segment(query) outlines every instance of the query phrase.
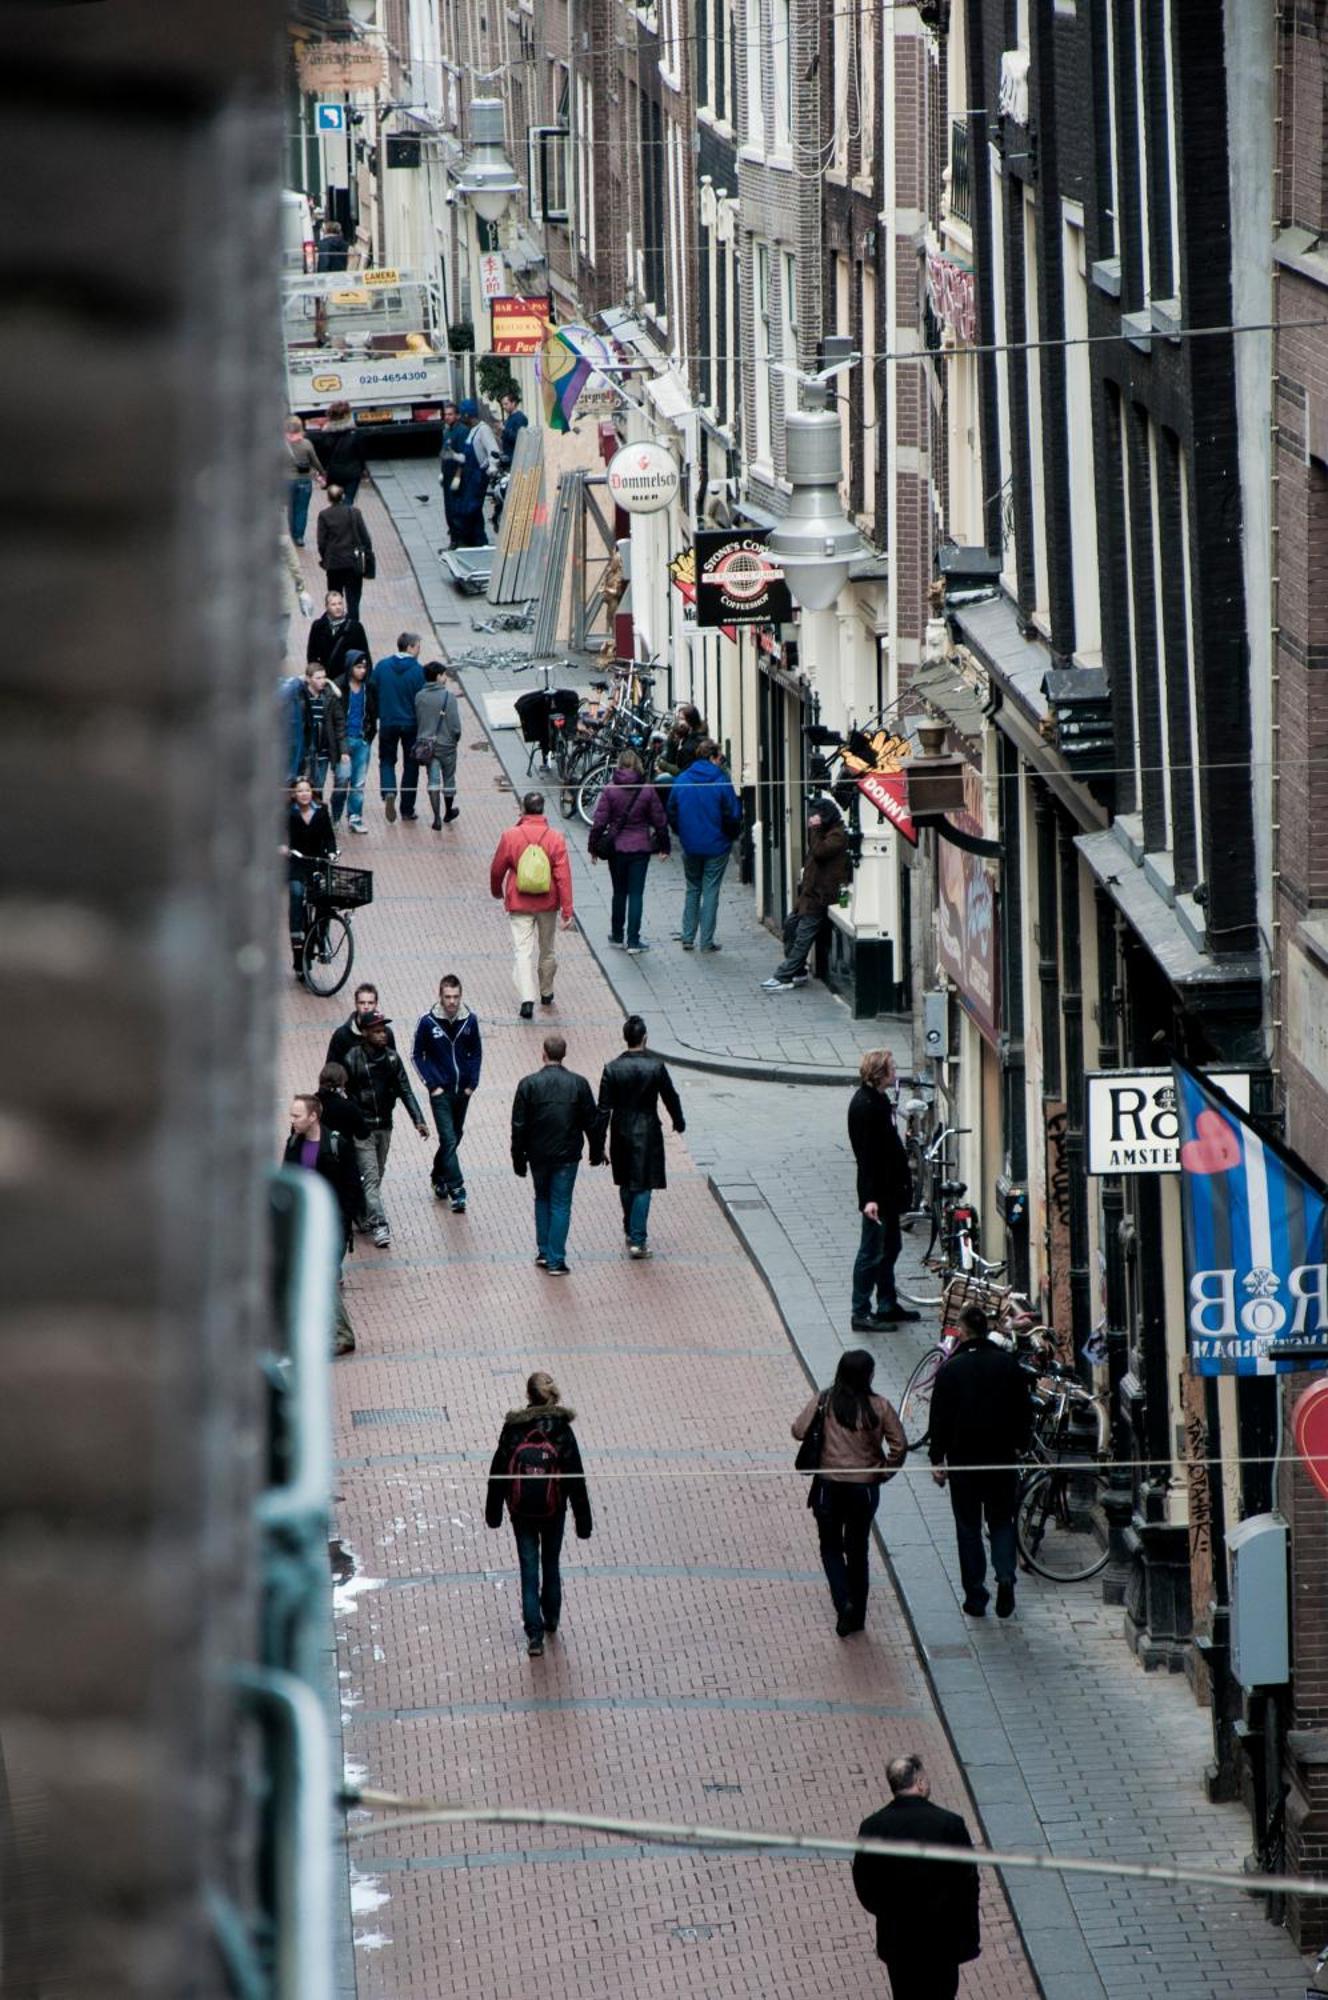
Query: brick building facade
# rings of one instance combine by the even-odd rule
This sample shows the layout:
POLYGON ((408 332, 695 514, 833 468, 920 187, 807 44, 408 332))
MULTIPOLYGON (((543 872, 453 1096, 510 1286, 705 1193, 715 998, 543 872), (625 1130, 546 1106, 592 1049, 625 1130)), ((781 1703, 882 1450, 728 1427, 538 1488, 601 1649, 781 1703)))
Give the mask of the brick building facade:
POLYGON ((8 1165, 1 1586, 7 1611, 0 1686, 5 1990, 114 2000, 230 1993, 213 1916, 225 1903, 242 1923, 254 1912, 257 1756, 228 1672, 257 1654, 258 1584, 252 1501, 265 1478, 260 1353, 270 1342, 264 1174, 272 1155, 274 728, 272 652, 280 413, 273 285, 281 131, 275 103, 280 16, 263 4, 230 11, 129 0, 117 7, 7 10, 0 28, 12 260, 27 276, 8 323, 12 357, 26 385, 9 410, 9 445, 24 474, 9 530, 11 640, 3 755, 9 829, 0 866, 6 1004, 26 1049, 0 1085, 8 1165))
MULTIPOLYGON (((1277 762, 1274 769, 1275 1069, 1288 1143, 1322 1178, 1328 1179, 1328 735, 1328 563, 1328 329, 1313 323, 1328 315, 1328 259, 1321 245, 1328 222, 1325 108, 1328 104, 1328 24, 1322 9, 1288 0, 1277 11, 1277 153, 1275 162, 1272 318, 1278 325, 1274 362, 1275 482, 1272 527, 1276 579, 1277 762)), ((1284 1475, 1280 1495, 1291 1522, 1295 1620, 1289 1746, 1285 1766, 1289 1860, 1297 1870, 1319 1873, 1328 1867, 1328 1689, 1322 1638, 1328 1626, 1328 1522, 1322 1497, 1298 1466, 1284 1475)), ((1290 1915, 1297 1940, 1314 1945, 1328 1920, 1328 1909, 1301 1904, 1290 1915)), ((1288 1404, 1306 1383, 1296 1380, 1288 1391, 1288 1404)))

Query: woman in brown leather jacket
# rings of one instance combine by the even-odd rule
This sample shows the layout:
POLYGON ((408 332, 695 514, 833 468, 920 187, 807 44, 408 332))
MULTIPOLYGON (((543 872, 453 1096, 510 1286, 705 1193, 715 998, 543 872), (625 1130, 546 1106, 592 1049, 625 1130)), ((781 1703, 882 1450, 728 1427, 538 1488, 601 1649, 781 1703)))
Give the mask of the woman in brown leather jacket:
POLYGON ((889 1402, 871 1391, 875 1358, 865 1350, 848 1350, 841 1356, 832 1388, 811 1399, 792 1425, 793 1438, 804 1439, 823 1405, 824 1433, 818 1469, 807 1500, 815 1515, 822 1561, 837 1615, 836 1633, 842 1638, 864 1629, 869 1585, 869 1540, 881 1485, 893 1477, 906 1456, 906 1439, 897 1414, 889 1402))

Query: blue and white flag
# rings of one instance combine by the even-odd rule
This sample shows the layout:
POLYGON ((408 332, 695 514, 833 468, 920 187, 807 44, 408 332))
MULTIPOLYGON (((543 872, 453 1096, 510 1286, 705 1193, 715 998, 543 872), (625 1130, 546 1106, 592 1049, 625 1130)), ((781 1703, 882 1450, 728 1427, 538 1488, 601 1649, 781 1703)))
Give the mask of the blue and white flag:
POLYGON ((1260 1135, 1248 1117, 1220 1091, 1190 1069, 1175 1063, 1186 1287, 1186 1319, 1192 1371, 1204 1375, 1269 1375, 1328 1365, 1328 1353, 1297 1355, 1297 1347, 1328 1349, 1328 1208, 1323 1187, 1278 1146, 1260 1135))

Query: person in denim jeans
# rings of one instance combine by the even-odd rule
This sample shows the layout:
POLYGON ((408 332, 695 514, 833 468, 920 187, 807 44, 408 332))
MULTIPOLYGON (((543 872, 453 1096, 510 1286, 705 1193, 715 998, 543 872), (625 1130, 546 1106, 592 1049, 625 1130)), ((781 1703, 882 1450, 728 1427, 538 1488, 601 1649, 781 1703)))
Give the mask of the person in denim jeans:
POLYGON ((669 790, 667 816, 683 850, 686 889, 680 930, 675 935, 685 951, 694 949, 698 932, 701 951, 718 951, 720 947, 714 937, 720 887, 734 842, 742 826, 742 809, 734 788, 722 765, 722 754, 715 740, 706 737, 698 747, 695 759, 674 781, 669 790))
POLYGON ((314 482, 323 483, 322 469, 314 447, 306 435, 302 419, 292 414, 285 421, 285 443, 288 456, 287 489, 288 522, 291 539, 297 548, 304 546, 314 482))
POLYGON ((566 1247, 575 1182, 585 1140, 589 1137, 591 1165, 603 1164, 604 1156, 599 1114, 590 1085, 584 1077, 565 1069, 566 1040, 553 1032, 544 1038, 542 1068, 520 1080, 514 1097, 511 1120, 511 1149, 514 1172, 524 1179, 528 1169, 534 1186, 536 1265, 552 1276, 567 1276, 566 1247))
POLYGON ((593 863, 607 857, 612 883, 609 943, 634 955, 650 948, 640 937, 646 876, 653 852, 666 859, 671 852, 665 808, 656 787, 644 781, 642 759, 629 749, 620 753, 612 779, 599 795, 590 831, 589 848, 593 863))
POLYGON ((348 761, 344 782, 339 778, 333 792, 332 815, 335 825, 348 809, 348 823, 353 833, 367 834, 363 819, 365 784, 377 722, 376 694, 369 681, 369 661, 366 653, 353 649, 346 654, 345 672, 335 683, 342 700, 346 728, 348 761))
POLYGON ((579 1540, 589 1539, 592 1533, 591 1507, 580 1453, 572 1427, 576 1412, 561 1403, 557 1385, 547 1373, 538 1370, 527 1379, 527 1407, 507 1413, 490 1468, 485 1513, 487 1527, 500 1529, 505 1505, 512 1521, 521 1577, 522 1613, 529 1657, 543 1655, 545 1639, 558 1631, 562 1611, 561 1550, 569 1504, 579 1540))

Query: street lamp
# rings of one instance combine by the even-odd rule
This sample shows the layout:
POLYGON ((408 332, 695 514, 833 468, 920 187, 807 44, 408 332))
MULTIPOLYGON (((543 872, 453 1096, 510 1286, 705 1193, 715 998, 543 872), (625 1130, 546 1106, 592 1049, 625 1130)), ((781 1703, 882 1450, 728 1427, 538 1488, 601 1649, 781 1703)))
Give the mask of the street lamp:
POLYGON ((477 99, 470 102, 468 115, 473 145, 457 175, 457 194, 472 204, 477 215, 488 224, 497 223, 505 213, 511 198, 519 192, 521 184, 504 150, 504 107, 501 99, 477 99))
POLYGON ((791 411, 786 418, 785 471, 793 490, 786 512, 769 536, 767 548, 782 570, 793 600, 806 611, 830 609, 849 575, 852 562, 870 553, 866 544, 843 510, 838 492, 841 467, 841 433, 839 416, 829 408, 828 371, 817 377, 799 376, 807 408, 791 411))

